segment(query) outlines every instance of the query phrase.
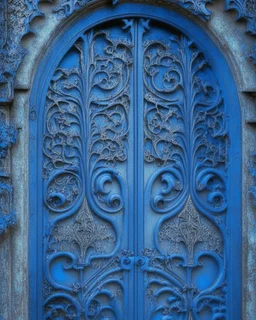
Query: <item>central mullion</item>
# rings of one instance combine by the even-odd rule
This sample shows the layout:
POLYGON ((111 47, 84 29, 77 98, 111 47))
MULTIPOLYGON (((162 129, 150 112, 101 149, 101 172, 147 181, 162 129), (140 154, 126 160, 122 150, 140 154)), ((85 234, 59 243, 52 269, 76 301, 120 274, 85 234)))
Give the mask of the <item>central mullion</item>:
POLYGON ((135 102, 134 107, 134 135, 135 139, 134 148, 134 163, 135 173, 134 177, 135 181, 134 188, 134 213, 135 215, 134 224, 135 262, 135 281, 134 285, 135 297, 135 309, 134 320, 143 319, 144 314, 143 305, 144 307, 143 278, 143 273, 139 265, 136 264, 136 261, 139 257, 144 247, 144 151, 143 153, 144 146, 144 124, 143 117, 144 119, 143 110, 144 110, 143 95, 143 38, 144 28, 141 19, 138 19, 135 24, 135 53, 134 74, 135 78, 134 87, 134 98, 135 102))

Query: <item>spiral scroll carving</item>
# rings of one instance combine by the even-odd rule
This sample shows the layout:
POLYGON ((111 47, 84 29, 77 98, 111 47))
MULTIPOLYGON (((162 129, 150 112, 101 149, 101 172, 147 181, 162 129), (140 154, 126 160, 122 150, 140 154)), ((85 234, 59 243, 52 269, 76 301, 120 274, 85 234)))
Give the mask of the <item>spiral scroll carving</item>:
POLYGON ((45 214, 45 280, 49 290, 45 288, 45 298, 44 315, 45 319, 59 318, 72 319, 99 319, 107 315, 121 320, 121 307, 123 303, 124 285, 121 279, 124 270, 129 270, 128 257, 120 253, 120 233, 122 229, 122 216, 125 206, 124 178, 126 174, 127 150, 127 141, 129 133, 129 120, 131 72, 133 60, 131 32, 127 20, 120 23, 124 31, 120 32, 121 39, 111 34, 112 30, 89 30, 78 40, 62 59, 52 77, 48 90, 46 102, 45 129, 43 140, 44 163, 43 167, 45 214), (113 303, 117 304, 115 308, 109 307, 113 303))
POLYGON ((44 257, 43 275, 44 319, 126 319, 143 314, 146 319, 227 319, 227 292, 229 288, 227 272, 227 230, 229 167, 229 139, 227 129, 226 102, 213 69, 197 44, 179 31, 154 20, 136 18, 113 21, 113 25, 106 23, 83 32, 61 60, 50 81, 45 104, 43 147, 43 167, 44 257), (138 301, 134 301, 138 315, 129 310, 131 299, 135 295, 138 301))
POLYGON ((151 29, 144 38, 144 159, 146 166, 152 173, 147 183, 146 195, 150 202, 153 217, 155 213, 160 215, 154 228, 154 248, 145 249, 141 256, 141 264, 147 280, 145 288, 148 306, 148 319, 157 319, 161 317, 168 319, 209 319, 216 318, 226 319, 226 297, 227 283, 225 241, 225 215, 227 211, 228 136, 226 125, 225 105, 219 85, 206 58, 200 51, 194 42, 183 35, 172 32, 165 34, 165 38, 170 40, 153 39, 154 23, 151 23, 151 29))
MULTIPOLYGON (((145 125, 145 139, 144 158, 147 163, 154 163, 158 166, 167 168, 171 171, 175 172, 181 181, 176 181, 176 192, 188 192, 209 213, 220 213, 225 211, 227 203, 226 194, 226 182, 228 140, 225 122, 225 108, 219 86, 215 79, 208 62, 192 41, 183 36, 174 35, 170 35, 170 43, 160 41, 146 40, 144 44, 144 63, 145 109, 144 113, 145 125), (185 183, 190 188, 181 188, 185 183)), ((171 177, 168 183, 165 178, 161 178, 163 169, 159 169, 159 174, 155 179, 162 179, 162 183, 169 185, 171 177)), ((164 197, 163 191, 160 197, 164 197)), ((166 198, 165 202, 171 200, 166 198)), ((154 204, 156 200, 152 200, 154 204)))
POLYGON ((223 240, 221 232, 211 221, 205 218, 198 212, 190 197, 186 203, 184 208, 178 215, 167 220, 162 224, 158 235, 158 239, 160 244, 160 253, 154 249, 144 249, 141 256, 141 267, 145 274, 146 278, 146 299, 149 307, 147 315, 148 319, 156 319, 161 316, 171 317, 174 319, 198 319, 207 313, 208 319, 221 315, 221 318, 226 319, 226 292, 227 286, 225 270, 226 272, 223 244, 223 240))

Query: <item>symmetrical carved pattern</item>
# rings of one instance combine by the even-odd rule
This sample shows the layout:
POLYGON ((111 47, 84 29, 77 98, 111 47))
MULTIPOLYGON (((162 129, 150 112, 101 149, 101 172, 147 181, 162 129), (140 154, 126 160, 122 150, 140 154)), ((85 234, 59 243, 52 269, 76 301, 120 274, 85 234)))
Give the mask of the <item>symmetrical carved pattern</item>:
POLYGON ((43 139, 43 149, 44 157, 42 174, 45 187, 45 240, 45 280, 44 297, 45 301, 44 312, 45 319, 56 317, 68 319, 101 319, 105 317, 120 319, 123 308, 124 284, 122 280, 124 270, 129 270, 129 254, 121 250, 120 234, 123 228, 123 216, 125 200, 123 187, 126 174, 127 150, 128 146, 131 72, 133 60, 131 32, 127 21, 123 21, 117 27, 121 30, 118 35, 112 35, 112 30, 91 30, 82 35, 64 57, 53 75, 49 86, 46 100, 45 131, 43 139))
MULTIPOLYGON (((24 35, 29 32, 30 24, 34 17, 42 15, 38 7, 39 0, 18 0, 12 1, 2 0, 0 4, 0 101, 7 103, 11 102, 13 98, 14 82, 17 70, 26 52, 21 46, 21 40, 24 35)), ((255 0, 226 0, 226 9, 236 9, 240 16, 248 20, 248 31, 255 35, 255 0)), ((185 0, 183 1, 169 0, 162 1, 158 0, 152 2, 148 0, 148 4, 157 2, 177 5, 190 12, 206 20, 210 17, 211 13, 206 7, 206 4, 212 1, 206 0, 185 0)), ((59 3, 54 10, 60 17, 68 17, 77 11, 95 4, 99 0, 59 0, 59 3)), ((112 0, 113 6, 122 0, 112 0)), ((255 60, 253 55, 253 62, 255 60)), ((144 3, 145 1, 140 1, 144 3)))
MULTIPOLYGON (((198 16, 204 20, 210 19, 211 12, 206 8, 206 4, 212 1, 208 0, 182 0, 184 1, 168 0, 161 1, 159 0, 155 0, 154 3, 172 3, 177 5, 187 10, 193 14, 198 16)), ((86 6, 94 4, 98 0, 60 0, 60 2, 54 10, 59 16, 61 18, 70 16, 74 12, 79 10, 86 6)), ((122 0, 110 0, 114 6, 115 5, 122 2, 122 0)), ((130 2, 136 2, 136 3, 140 2, 139 0, 133 0, 130 2)), ((146 2, 150 3, 153 1, 148 0, 146 2)), ((140 1, 142 2, 145 3, 145 1, 140 1)))
MULTIPOLYGON (((227 272, 227 249, 228 181, 229 140, 226 125, 226 103, 223 99, 218 80, 207 59, 195 43, 179 31, 152 20, 136 18, 115 21, 111 24, 102 24, 80 34, 61 60, 52 75, 45 100, 42 145, 43 158, 41 178, 43 186, 43 239, 42 293, 44 301, 44 319, 128 319, 130 306, 134 303, 136 312, 143 314, 144 319, 224 319, 228 318, 227 293, 230 289, 227 272)), ((139 316, 130 312, 130 318, 139 316)))
POLYGON ((145 254, 143 269, 147 278, 146 287, 149 310, 148 319, 157 319, 160 315, 177 319, 198 319, 208 314, 207 319, 219 317, 226 320, 226 298, 225 291, 227 278, 225 260, 225 244, 222 232, 225 228, 227 205, 227 172, 228 140, 226 128, 225 108, 220 89, 212 70, 204 56, 192 41, 182 35, 174 34, 164 34, 171 41, 162 40, 153 25, 144 41, 144 126, 145 141, 144 150, 144 159, 148 166, 156 168, 149 179, 146 198, 151 200, 152 215, 157 214, 162 215, 154 229, 154 237, 155 249, 150 253, 145 254), (180 211, 181 204, 184 208, 180 211))
POLYGON ((194 250, 197 245, 201 242, 203 250, 216 252, 217 253, 222 253, 223 249, 223 246, 221 237, 217 230, 213 227, 211 223, 201 217, 195 208, 190 198, 189 199, 184 210, 179 213, 177 217, 167 222, 164 222, 160 229, 159 234, 159 241, 166 241, 169 243, 168 246, 169 254, 180 254, 179 244, 182 242, 187 250, 187 255, 186 264, 193 267, 195 254, 194 250), (175 243, 175 247, 170 244, 175 243))
POLYGON ((226 286, 225 281, 225 274, 223 271, 223 243, 221 233, 210 221, 200 216, 190 198, 186 204, 184 209, 175 217, 163 223, 159 233, 159 241, 165 243, 168 249, 167 258, 169 270, 177 275, 180 280, 180 287, 184 286, 183 291, 173 299, 172 303, 169 307, 170 312, 176 311, 179 304, 180 312, 188 314, 188 310, 191 310, 188 318, 195 319, 197 314, 203 313, 206 309, 210 309, 213 314, 218 314, 219 310, 222 310, 222 317, 225 318, 225 291, 222 290, 226 286), (212 268, 212 274, 208 274, 207 269, 211 261, 214 266, 214 261, 218 266, 217 272, 212 268), (209 283, 203 287, 199 280, 208 277, 209 283), (184 268, 186 277, 182 276, 181 268, 184 268), (181 263, 177 264, 178 260, 181 263), (208 298, 211 294, 211 299, 208 298))
POLYGON ((61 251, 77 252, 78 257, 78 263, 83 264, 86 258, 86 255, 89 248, 93 249, 99 253, 104 247, 103 242, 108 241, 114 241, 112 234, 111 234, 109 225, 101 223, 96 224, 93 217, 92 213, 89 208, 86 200, 83 206, 82 206, 80 211, 71 224, 65 225, 60 225, 56 224, 54 230, 52 234, 54 239, 53 244, 58 244, 58 249, 61 251))
MULTIPOLYGON (((154 250, 146 249, 143 251, 140 264, 142 269, 146 275, 146 295, 148 304, 146 319, 157 319, 161 317, 168 319, 199 319, 204 316, 207 319, 213 319, 216 317, 222 319, 227 319, 226 298, 227 285, 221 273, 216 275, 214 271, 215 280, 213 276, 207 278, 205 270, 207 267, 200 261, 202 257, 198 254, 194 256, 195 260, 193 266, 188 265, 182 259, 180 255, 159 255, 154 250)), ((222 268, 221 262, 218 259, 218 268, 222 268)), ((209 256, 215 253, 207 252, 209 256)))

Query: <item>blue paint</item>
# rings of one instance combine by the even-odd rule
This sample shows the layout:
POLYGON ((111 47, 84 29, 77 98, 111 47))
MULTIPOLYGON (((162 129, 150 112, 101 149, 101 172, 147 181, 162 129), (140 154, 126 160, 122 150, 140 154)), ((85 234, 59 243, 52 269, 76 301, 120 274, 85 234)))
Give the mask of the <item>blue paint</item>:
POLYGON ((8 126, 6 123, 6 121, 3 117, 3 119, 0 119, 0 159, 4 159, 7 155, 8 150, 16 141, 17 137, 17 133, 16 129, 12 126, 8 126))
POLYGON ((231 73, 225 60, 208 35, 192 22, 177 14, 164 9, 143 5, 119 5, 113 8, 100 10, 74 23, 59 36, 48 51, 38 70, 31 98, 31 110, 37 114, 30 122, 31 141, 30 183, 31 187, 30 210, 30 275, 31 319, 52 319, 57 316, 67 319, 233 319, 241 319, 241 190, 240 113, 236 90, 231 73))
POLYGON ((2 110, 0 117, 0 168, 1 166, 0 173, 0 235, 7 231, 8 228, 15 225, 16 221, 16 215, 13 209, 13 188, 10 182, 10 174, 6 170, 6 164, 8 160, 9 162, 8 155, 9 151, 12 146, 16 141, 17 137, 17 133, 16 129, 12 126, 7 125, 6 120, 6 114, 2 110))
MULTIPOLYGON (((192 14, 199 17, 203 20, 207 21, 211 15, 211 11, 206 8, 206 5, 212 0, 185 0, 181 1, 169 0, 160 1, 158 0, 154 0, 154 5, 160 5, 163 3, 169 4, 173 4, 177 5, 192 14)), ((68 3, 64 0, 60 0, 57 6, 53 10, 61 19, 66 18, 73 14, 75 12, 79 11, 88 6, 95 4, 96 0, 80 0, 82 1, 70 0, 68 3)), ((123 1, 117 0, 108 0, 113 6, 117 5, 123 1)), ((131 2, 137 2, 132 0, 131 2)), ((150 1, 147 2, 150 3, 150 1)))
MULTIPOLYGON (((2 36, 0 40, 0 53, 1 57, 0 66, 0 100, 2 103, 9 104, 12 102, 14 95, 14 82, 18 68, 24 57, 27 52, 21 46, 22 37, 30 31, 30 23, 35 17, 44 15, 39 11, 38 0, 26 0, 18 4, 16 3, 7 3, 7 0, 2 0, 0 6, 0 33, 2 36)), ((152 1, 147 0, 146 2, 155 4, 156 6, 169 5, 179 6, 185 11, 206 21, 210 18, 211 14, 207 7, 209 0, 185 0, 181 1, 171 0, 156 0, 152 1)), ((242 18, 247 20, 247 31, 255 35, 256 26, 254 1, 236 0, 225 0, 225 6, 227 10, 234 9, 238 12, 238 19, 242 18)), ((84 9, 92 6, 99 2, 99 0, 59 0, 57 6, 52 10, 61 18, 66 19, 75 13, 84 9)), ((118 6, 122 1, 120 0, 109 0, 109 5, 118 6)), ((255 50, 252 48, 249 58, 255 63, 255 50)), ((132 0, 129 2, 138 2, 132 0)))

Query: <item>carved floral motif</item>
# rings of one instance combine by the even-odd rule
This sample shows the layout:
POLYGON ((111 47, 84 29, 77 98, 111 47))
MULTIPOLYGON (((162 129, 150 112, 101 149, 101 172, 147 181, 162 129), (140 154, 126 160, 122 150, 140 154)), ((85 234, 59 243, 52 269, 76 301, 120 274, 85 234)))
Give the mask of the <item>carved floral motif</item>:
POLYGON ((113 242, 114 240, 112 233, 110 232, 111 228, 108 224, 104 224, 101 222, 96 223, 92 214, 89 208, 86 199, 83 205, 71 224, 65 225, 60 225, 56 224, 53 231, 52 235, 54 240, 53 244, 57 244, 58 250, 65 251, 74 252, 78 252, 79 259, 78 263, 83 264, 85 260, 87 252, 89 248, 93 249, 98 252, 104 251, 104 242, 107 241, 113 242))
POLYGON ((142 252, 141 265, 147 279, 147 283, 148 319, 164 317, 172 319, 199 319, 208 309, 210 318, 220 316, 226 320, 226 298, 227 280, 225 261, 225 244, 222 232, 225 224, 225 215, 227 211, 227 170, 229 141, 226 126, 225 106, 219 85, 207 60, 194 43, 183 35, 171 34, 165 35, 165 40, 161 40, 152 21, 151 28, 145 36, 144 43, 144 159, 147 167, 155 170, 149 179, 146 199, 150 199, 152 216, 162 214, 154 228, 154 239, 155 249, 147 249, 142 252))
POLYGON ((163 223, 160 229, 159 234, 159 241, 166 241, 169 243, 169 247, 170 253, 180 253, 180 250, 178 246, 171 246, 171 243, 180 244, 178 243, 183 243, 187 251, 187 264, 193 267, 195 260, 194 262, 195 254, 195 248, 198 244, 202 244, 202 250, 211 251, 221 255, 223 251, 223 242, 220 234, 216 228, 209 222, 201 217, 194 206, 190 198, 189 199, 186 204, 184 209, 178 215, 176 219, 175 218, 163 223))
MULTIPOLYGON (((9 102, 13 100, 14 80, 18 68, 26 52, 21 46, 21 40, 24 35, 29 32, 30 26, 30 22, 37 16, 42 15, 38 7, 39 0, 3 0, 0 5, 0 80, 0 99, 4 102, 9 102)), ((241 17, 245 18, 248 22, 247 30, 255 34, 255 0, 226 0, 226 9, 236 9, 241 17)), ((210 17, 211 13, 206 7, 208 0, 179 1, 171 0, 159 1, 160 5, 162 2, 171 3, 179 6, 193 14, 201 17, 206 20, 210 17)), ((60 0, 54 11, 61 17, 65 18, 70 16, 75 12, 85 7, 95 4, 98 0, 60 0)), ((114 6, 121 0, 112 0, 114 6)), ((255 60, 253 55, 253 62, 255 60)))
POLYGON ((120 236, 124 203, 123 176, 118 172, 118 168, 127 166, 127 141, 129 133, 130 90, 133 46, 127 21, 122 21, 120 37, 111 35, 111 30, 91 30, 81 37, 67 53, 53 75, 49 85, 45 105, 45 124, 43 142, 43 176, 45 187, 45 256, 45 277, 51 288, 45 296, 44 318, 49 319, 56 317, 65 317, 65 319, 78 319, 82 317, 95 320, 107 316, 120 319, 123 300, 123 272, 130 269, 131 263, 128 252, 120 252, 120 236), (68 281, 64 284, 55 274, 55 265, 63 274, 63 278, 68 281), (114 217, 108 214, 118 214, 118 218, 114 217))
POLYGON ((168 211, 171 205, 176 202, 188 191, 208 210, 215 214, 224 212, 227 204, 226 195, 226 183, 227 157, 228 139, 226 130, 225 109, 219 86, 214 81, 212 72, 205 58, 192 41, 183 36, 172 35, 169 43, 147 40, 145 44, 144 64, 145 106, 144 116, 145 122, 145 141, 144 160, 149 163, 154 163, 161 167, 151 178, 151 189, 154 195, 155 186, 160 180, 164 188, 152 198, 152 207, 160 212, 168 211), (184 188, 185 183, 190 188, 184 188))
POLYGON ((206 58, 193 41, 174 29, 164 28, 159 22, 140 19, 125 19, 117 21, 109 27, 97 26, 81 35, 67 52, 52 75, 45 101, 43 151, 44 221, 44 240, 43 275, 46 280, 44 295, 44 318, 87 319, 122 319, 129 294, 133 294, 131 281, 141 281, 140 289, 146 304, 145 319, 198 319, 206 313, 213 317, 226 318, 226 293, 228 289, 226 259, 227 167, 229 142, 226 127, 226 111, 218 81, 206 58), (152 246, 139 252, 133 244, 135 237, 140 238, 140 228, 144 228, 152 246), (137 219, 140 214, 152 215, 154 223, 147 229, 152 219, 144 219, 144 226, 137 226, 137 219), (134 190, 141 191, 147 213, 137 209, 140 195, 134 195, 134 190), (144 178, 146 187, 132 186, 131 182, 144 178), (136 125, 143 125, 144 137, 138 137, 136 125), (142 88, 137 88, 138 83, 142 83, 142 88))

